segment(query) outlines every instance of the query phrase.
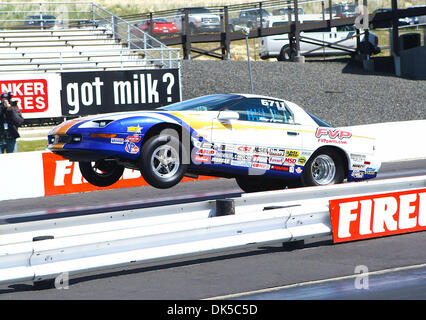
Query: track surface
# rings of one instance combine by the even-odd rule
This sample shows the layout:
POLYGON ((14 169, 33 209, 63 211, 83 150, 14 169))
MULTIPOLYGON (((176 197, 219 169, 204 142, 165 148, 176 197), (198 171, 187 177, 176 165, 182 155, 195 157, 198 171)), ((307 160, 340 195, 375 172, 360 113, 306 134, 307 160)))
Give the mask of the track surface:
MULTIPOLYGON (((390 271, 382 275, 371 275, 368 289, 361 290, 355 289, 355 278, 336 280, 337 277, 354 276, 356 266, 364 266, 371 272, 394 268, 426 264, 424 245, 426 238, 426 231, 409 234, 338 244, 333 244, 329 237, 306 243, 302 249, 293 250, 285 249, 279 244, 248 249, 235 250, 217 254, 203 255, 196 258, 176 260, 161 264, 148 264, 126 268, 111 269, 103 272, 90 273, 70 278, 68 290, 47 289, 35 291, 30 282, 0 286, 0 299, 157 299, 161 300, 174 299, 198 299, 219 297, 236 298, 230 294, 238 294, 237 298, 260 299, 299 299, 303 297, 315 299, 402 299, 408 297, 414 299, 426 299, 425 282, 418 279, 425 279, 425 268, 390 271), (273 296, 270 291, 260 291, 269 288, 278 288, 273 296), (336 279, 317 283, 307 283, 315 280, 336 279), (240 296, 246 292, 255 292, 250 296, 240 296)), ((0 202, 2 214, 19 213, 79 206, 94 206, 105 203, 122 203, 144 199, 153 199, 192 194, 203 195, 213 192, 234 193, 240 191, 233 180, 220 179, 200 182, 187 182, 167 191, 146 187, 35 199, 17 200, 0 202)), ((384 163, 378 178, 386 178, 426 174, 426 159, 401 163, 384 163)))

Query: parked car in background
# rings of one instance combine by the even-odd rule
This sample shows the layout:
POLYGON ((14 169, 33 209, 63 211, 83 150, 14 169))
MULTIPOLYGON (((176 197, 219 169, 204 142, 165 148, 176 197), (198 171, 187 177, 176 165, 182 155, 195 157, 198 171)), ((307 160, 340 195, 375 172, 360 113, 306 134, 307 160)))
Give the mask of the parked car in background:
POLYGON ((179 32, 177 27, 174 23, 163 18, 156 18, 152 20, 152 29, 150 28, 151 24, 151 20, 146 20, 141 23, 135 25, 136 28, 132 29, 132 33, 138 36, 140 36, 143 34, 138 30, 142 30, 144 32, 148 33, 152 32, 152 34, 157 35, 175 33, 179 32))
MULTIPOLYGON (((274 9, 272 12, 273 15, 277 16, 281 15, 282 16, 288 16, 289 10, 288 8, 281 8, 277 9, 274 9)), ((302 15, 305 14, 303 8, 299 7, 298 10, 298 15, 302 15)), ((295 12, 294 8, 291 8, 291 13, 294 17, 295 12)))
MULTIPOLYGON (((392 26, 392 22, 393 21, 390 20, 386 21, 375 21, 370 23, 370 29, 383 28, 391 28, 392 26)), ((401 26, 410 25, 414 25, 419 23, 419 21, 418 17, 403 17, 405 18, 400 18, 398 21, 398 25, 401 26)), ((376 9, 373 13, 391 12, 393 8, 378 8, 380 9, 376 9)))
MULTIPOLYGON (((356 15, 356 5, 352 3, 337 3, 332 5, 332 15, 335 17, 340 17, 340 18, 352 16, 356 15)), ((329 8, 325 8, 325 13, 329 15, 330 10, 329 8)))
MULTIPOLYGON (((418 19, 418 23, 421 24, 425 24, 426 22, 426 15, 422 15, 422 16, 415 17, 418 19)), ((416 6, 410 6, 406 8, 412 8, 425 7, 423 6, 418 5, 416 6)))
MULTIPOLYGON (((348 52, 335 48, 340 46, 355 52, 357 45, 354 26, 343 26, 341 27, 326 28, 307 32, 301 32, 300 37, 304 36, 310 38, 310 42, 316 42, 314 43, 300 42, 300 54, 308 56, 329 55, 336 55, 349 54, 348 52), (321 43, 334 43, 334 46, 330 47, 322 46, 321 43)), ((290 60, 295 55, 295 51, 291 48, 288 34, 281 34, 261 38, 260 42, 261 46, 259 54, 261 59, 276 58, 280 61, 290 60)), ((361 42, 366 42, 367 54, 376 54, 380 52, 378 45, 378 37, 374 33, 370 32, 367 40, 364 35, 360 37, 361 42)), ((322 15, 303 15, 299 17, 299 21, 305 23, 322 20, 322 15)), ((271 18, 268 22, 268 27, 276 27, 288 24, 288 19, 283 19, 271 18)))
POLYGON ((221 32, 221 24, 220 17, 217 15, 212 13, 209 9, 202 7, 193 7, 191 8, 186 8, 178 9, 176 16, 171 20, 178 28, 179 32, 183 32, 183 24, 184 20, 185 10, 188 10, 189 29, 192 34, 196 33, 207 32, 221 32))
POLYGON ((30 15, 26 17, 24 22, 24 26, 37 27, 52 27, 60 23, 57 20, 56 16, 43 14, 42 15, 38 14, 36 15, 30 15))
MULTIPOLYGON (((260 9, 249 9, 245 10, 242 10, 237 18, 230 19, 230 27, 231 31, 236 31, 235 25, 236 26, 242 26, 250 28, 256 27, 260 27, 260 9)), ((266 19, 271 15, 266 9, 262 9, 262 22, 264 27, 266 27, 266 19)))

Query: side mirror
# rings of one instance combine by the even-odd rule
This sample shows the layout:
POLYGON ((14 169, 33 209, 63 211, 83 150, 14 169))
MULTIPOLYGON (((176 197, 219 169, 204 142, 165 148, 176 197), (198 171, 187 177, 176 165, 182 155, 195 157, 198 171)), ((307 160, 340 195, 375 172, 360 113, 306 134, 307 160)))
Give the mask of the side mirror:
POLYGON ((237 120, 239 119, 239 115, 237 112, 233 111, 221 111, 218 116, 217 119, 222 122, 228 122, 231 120, 237 120))

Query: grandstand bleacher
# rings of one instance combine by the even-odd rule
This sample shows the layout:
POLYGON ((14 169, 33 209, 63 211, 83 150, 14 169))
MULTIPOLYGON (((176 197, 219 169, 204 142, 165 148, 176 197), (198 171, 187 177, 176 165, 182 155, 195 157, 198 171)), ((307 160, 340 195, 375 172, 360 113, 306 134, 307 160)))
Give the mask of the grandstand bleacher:
MULTIPOLYGON (((10 25, 0 30, 0 73, 17 72, 28 72, 32 73, 78 71, 101 71, 127 69, 147 69, 169 67, 179 67, 180 61, 178 49, 170 49, 157 40, 138 30, 142 37, 136 37, 132 31, 134 27, 103 9, 93 4, 91 10, 98 10, 91 13, 93 20, 91 24, 87 23, 82 25, 67 23, 46 26, 10 25)), ((3 26, 7 24, 3 17, 3 26)))

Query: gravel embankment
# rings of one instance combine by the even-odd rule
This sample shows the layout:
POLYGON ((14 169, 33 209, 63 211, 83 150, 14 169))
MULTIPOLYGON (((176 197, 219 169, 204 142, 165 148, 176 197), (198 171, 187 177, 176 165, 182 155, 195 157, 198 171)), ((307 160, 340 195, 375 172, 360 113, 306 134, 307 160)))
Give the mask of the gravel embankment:
MULTIPOLYGON (((254 93, 285 99, 296 103, 325 121, 335 126, 345 126, 397 121, 426 119, 426 81, 403 79, 384 73, 370 73, 347 62, 325 62, 287 63, 268 61, 252 61, 252 69, 254 84, 254 93)), ((191 60, 182 62, 182 98, 187 99, 203 95, 217 93, 250 93, 250 85, 247 61, 232 61, 191 60)))

